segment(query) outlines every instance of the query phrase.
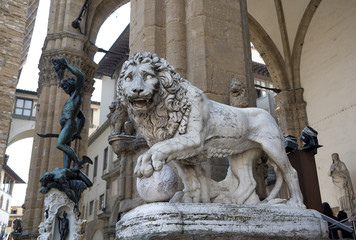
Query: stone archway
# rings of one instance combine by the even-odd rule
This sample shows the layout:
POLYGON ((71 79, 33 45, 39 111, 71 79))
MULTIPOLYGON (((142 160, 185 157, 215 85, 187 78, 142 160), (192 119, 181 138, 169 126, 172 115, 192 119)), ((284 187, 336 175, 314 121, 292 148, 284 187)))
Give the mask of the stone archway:
POLYGON ((18 133, 17 134, 12 136, 11 133, 11 129, 10 132, 10 137, 8 143, 8 147, 12 144, 13 144, 20 140, 27 138, 32 138, 35 134, 35 130, 33 129, 29 129, 18 133))
MULTIPOLYGON (((289 91, 291 88, 287 75, 286 68, 286 64, 282 56, 272 40, 259 23, 251 16, 249 16, 250 38, 255 47, 265 62, 271 76, 273 83, 276 88, 282 91, 275 96, 276 105, 277 103, 276 115, 278 119, 278 123, 284 135, 288 135, 297 136, 304 127, 300 128, 299 125, 306 125, 307 123, 305 107, 301 106, 300 109, 304 111, 305 119, 302 120, 303 124, 294 123, 294 113, 292 107, 295 102, 294 92, 289 91)), ((304 100, 302 105, 305 105, 304 100)))
POLYGON ((290 53, 288 37, 282 4, 282 1, 275 1, 278 21, 283 44, 283 57, 271 38, 263 28, 253 16, 249 15, 249 22, 250 38, 256 48, 260 53, 267 66, 274 84, 281 92, 274 97, 277 105, 276 115, 284 135, 288 135, 299 136, 301 131, 308 123, 306 111, 306 104, 303 98, 303 90, 300 83, 300 62, 304 39, 313 16, 321 0, 311 0, 307 6, 301 19, 298 24, 291 55, 290 53))
POLYGON ((88 26, 90 26, 88 32, 88 40, 91 42, 95 42, 98 33, 100 28, 107 18, 117 9, 129 2, 131 2, 128 0, 108 0, 104 1, 101 1, 96 7, 95 5, 95 9, 90 9, 88 15, 92 16, 88 22, 88 26))
POLYGON ((267 67, 273 81, 275 87, 281 89, 289 89, 288 81, 284 81, 288 78, 284 68, 285 63, 279 51, 273 41, 266 32, 260 24, 249 14, 249 23, 250 39, 261 56, 266 64, 267 67))

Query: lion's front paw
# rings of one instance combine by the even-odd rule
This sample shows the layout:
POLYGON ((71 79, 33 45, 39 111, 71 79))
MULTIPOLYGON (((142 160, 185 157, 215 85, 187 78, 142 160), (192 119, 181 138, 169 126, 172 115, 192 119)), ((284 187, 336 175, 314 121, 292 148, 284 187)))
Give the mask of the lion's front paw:
POLYGON ((136 167, 135 165, 134 173, 138 178, 142 178, 143 176, 147 177, 151 176, 153 172, 153 168, 151 164, 143 164, 143 160, 144 154, 138 157, 136 167))
POLYGON ((165 163, 167 158, 167 156, 161 152, 149 150, 140 156, 138 158, 136 166, 134 172, 137 177, 141 178, 142 176, 146 177, 150 177, 153 173, 153 171, 160 171, 165 163))

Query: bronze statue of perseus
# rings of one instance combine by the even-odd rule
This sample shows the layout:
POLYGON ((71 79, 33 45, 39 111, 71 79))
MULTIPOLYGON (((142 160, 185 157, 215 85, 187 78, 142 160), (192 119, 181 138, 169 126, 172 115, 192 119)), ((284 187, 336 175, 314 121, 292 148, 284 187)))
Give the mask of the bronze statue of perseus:
POLYGON ((72 78, 67 79, 61 82, 61 79, 59 79, 59 85, 70 97, 66 102, 63 107, 62 112, 60 119, 61 130, 59 134, 56 147, 64 152, 64 168, 70 168, 71 162, 72 160, 74 163, 74 170, 79 170, 81 167, 77 154, 74 151, 70 146, 71 141, 75 139, 81 139, 80 134, 85 122, 85 116, 81 110, 81 106, 83 101, 84 83, 84 76, 82 72, 73 66, 68 63, 64 57, 57 59, 51 59, 54 65, 54 69, 56 70, 58 75, 67 68, 76 76, 76 81, 72 78))
POLYGON ((76 139, 81 139, 80 135, 85 123, 85 116, 81 110, 81 106, 83 102, 84 84, 84 75, 80 70, 68 63, 64 57, 51 60, 58 77, 59 81, 58 87, 62 88, 69 96, 62 109, 60 120, 61 129, 59 134, 55 134, 51 133, 47 134, 37 134, 41 137, 58 137, 56 147, 63 152, 63 168, 57 168, 50 172, 47 172, 40 180, 42 188, 41 188, 40 192, 44 194, 48 193, 51 188, 55 188, 65 193, 75 204, 74 211, 79 213, 78 203, 83 190, 93 185, 89 178, 85 174, 80 171, 84 163, 93 163, 89 157, 84 156, 81 162, 71 146, 71 142, 76 139), (63 81, 64 72, 67 68, 77 79, 69 78, 63 81), (71 168, 72 161, 74 166, 71 168))
POLYGON ((82 168, 82 165, 87 162, 92 164, 92 162, 88 157, 84 156, 82 161, 80 161, 77 155, 70 145, 73 140, 81 138, 80 134, 85 124, 85 116, 81 110, 81 106, 83 101, 84 83, 84 76, 82 72, 74 66, 70 65, 64 57, 61 57, 57 59, 51 59, 59 80, 58 86, 60 87, 70 96, 63 106, 60 120, 61 130, 59 134, 37 134, 41 137, 58 137, 56 147, 64 153, 63 162, 63 167, 70 169, 72 160, 74 163, 72 170, 77 171, 82 168), (76 79, 70 78, 62 81, 65 69, 69 69, 71 73, 76 76, 76 79))

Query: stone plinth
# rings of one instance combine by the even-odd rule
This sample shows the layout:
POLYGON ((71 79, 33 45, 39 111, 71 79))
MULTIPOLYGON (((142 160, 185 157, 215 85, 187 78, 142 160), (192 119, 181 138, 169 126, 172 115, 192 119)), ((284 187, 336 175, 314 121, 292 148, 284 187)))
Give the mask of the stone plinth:
POLYGON ((57 216, 63 217, 61 213, 66 212, 69 225, 69 230, 66 239, 75 240, 84 240, 86 233, 86 220, 81 221, 73 211, 74 206, 74 202, 69 199, 66 194, 62 192, 55 189, 51 189, 46 195, 44 202, 45 211, 44 214, 44 220, 40 223, 39 228, 39 236, 37 240, 60 240, 59 225, 57 216))
POLYGON ((117 239, 178 239, 182 240, 201 239, 207 240, 214 239, 224 240, 231 239, 246 239, 250 240, 261 239, 328 239, 328 231, 327 223, 322 220, 320 213, 314 210, 306 209, 294 208, 284 205, 265 205, 261 204, 256 206, 240 205, 214 204, 181 203, 177 204, 165 203, 151 203, 136 208, 126 214, 116 225, 116 235, 117 239))
POLYGON ((322 212, 322 203, 318 178, 317 170, 314 155, 311 151, 297 150, 287 155, 293 167, 297 170, 300 187, 303 195, 303 199, 305 204, 307 208, 316 210, 322 212))

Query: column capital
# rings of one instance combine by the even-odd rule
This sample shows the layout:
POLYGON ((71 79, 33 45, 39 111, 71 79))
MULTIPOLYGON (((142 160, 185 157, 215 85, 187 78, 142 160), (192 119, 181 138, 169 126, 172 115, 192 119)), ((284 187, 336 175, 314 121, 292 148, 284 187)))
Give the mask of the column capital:
POLYGON ((306 111, 306 103, 303 98, 303 94, 304 88, 296 88, 298 89, 285 90, 277 94, 274 98, 277 105, 276 113, 276 117, 278 118, 279 125, 284 135, 291 135, 296 137, 300 137, 299 136, 302 130, 308 123, 306 111))
MULTIPOLYGON (((93 79, 95 75, 97 67, 97 64, 92 61, 86 54, 82 52, 63 50, 50 50, 43 53, 40 60, 39 65, 40 73, 38 85, 38 93, 40 94, 43 86, 57 85, 58 81, 56 73, 53 68, 53 65, 51 59, 62 57, 65 57, 70 64, 76 67, 82 71, 84 75, 85 80, 84 87, 84 92, 92 93, 94 89, 93 87, 94 81, 93 79)), ((73 77, 69 71, 65 71, 64 78, 73 77)))

